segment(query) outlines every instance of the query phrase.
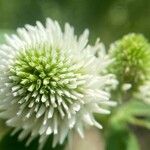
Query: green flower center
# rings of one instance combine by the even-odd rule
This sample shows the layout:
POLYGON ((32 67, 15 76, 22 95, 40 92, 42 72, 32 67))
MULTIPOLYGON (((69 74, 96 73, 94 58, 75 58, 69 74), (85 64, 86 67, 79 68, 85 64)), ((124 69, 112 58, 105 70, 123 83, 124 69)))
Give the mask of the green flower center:
POLYGON ((57 49, 55 51, 50 48, 46 48, 46 46, 39 46, 39 49, 35 48, 31 48, 27 50, 22 50, 17 56, 15 60, 15 62, 10 68, 10 74, 9 79, 10 79, 13 86, 12 87, 13 94, 14 96, 18 96, 19 100, 19 103, 30 102, 28 107, 33 107, 34 103, 45 103, 47 107, 48 106, 52 104, 55 107, 64 100, 68 103, 74 102, 72 101, 77 99, 77 95, 82 95, 85 84, 85 78, 82 77, 85 75, 82 66, 77 66, 74 61, 70 58, 68 58, 65 54, 61 54, 61 50, 57 49))
POLYGON ((132 90, 135 91, 137 90, 139 86, 143 84, 144 81, 148 78, 150 71, 150 46, 148 42, 142 35, 138 34, 130 34, 125 36, 121 39, 122 40, 117 41, 112 48, 112 57, 115 58, 115 62, 110 66, 110 69, 112 73, 116 74, 117 77, 121 87, 124 83, 128 83, 132 84, 132 90))

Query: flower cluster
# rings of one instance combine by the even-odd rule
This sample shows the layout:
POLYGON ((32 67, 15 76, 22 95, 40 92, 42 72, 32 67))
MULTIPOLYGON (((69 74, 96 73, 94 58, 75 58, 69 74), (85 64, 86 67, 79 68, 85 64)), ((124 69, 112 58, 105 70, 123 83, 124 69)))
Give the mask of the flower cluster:
POLYGON ((109 114, 109 111, 102 107, 105 105, 114 105, 114 103, 110 101, 110 94, 105 89, 106 85, 115 83, 112 75, 105 72, 106 68, 111 62, 111 61, 104 51, 102 43, 97 42, 94 46, 88 45, 88 30, 85 30, 83 34, 78 38, 74 33, 74 28, 67 23, 66 23, 63 32, 57 21, 47 19, 45 28, 40 22, 36 22, 36 26, 26 25, 25 28, 21 28, 17 29, 17 35, 6 36, 7 43, 0 46, 0 95, 1 99, 0 104, 0 118, 5 119, 8 126, 15 128, 14 133, 21 130, 19 137, 20 140, 24 139, 28 136, 27 146, 35 137, 40 136, 39 142, 41 149, 51 133, 54 135, 53 143, 54 147, 58 143, 62 144, 64 140, 71 130, 76 130, 83 138, 83 128, 89 125, 98 127, 99 128, 103 128, 94 118, 93 113, 109 114))
POLYGON ((139 86, 143 84, 149 77, 150 71, 150 45, 146 38, 140 34, 131 33, 131 34, 126 35, 121 39, 117 41, 110 46, 110 56, 115 59, 114 63, 110 66, 110 72, 114 73, 116 75, 119 82, 119 88, 125 90, 132 89, 130 90, 137 91, 139 87, 139 86))
POLYGON ((150 105, 150 80, 147 80, 144 84, 140 86, 138 92, 135 93, 135 97, 140 100, 142 100, 146 103, 150 105))

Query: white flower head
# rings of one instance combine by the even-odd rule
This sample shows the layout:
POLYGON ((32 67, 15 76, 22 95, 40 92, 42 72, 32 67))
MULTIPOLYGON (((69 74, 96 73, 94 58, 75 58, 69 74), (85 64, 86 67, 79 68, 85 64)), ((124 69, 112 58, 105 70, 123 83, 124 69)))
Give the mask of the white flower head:
POLYGON ((94 119, 93 113, 109 114, 108 110, 101 107, 104 105, 111 105, 115 104, 109 101, 110 96, 109 92, 105 91, 105 87, 109 84, 113 84, 113 77, 109 74, 104 74, 106 68, 111 61, 104 52, 104 48, 101 43, 96 42, 95 46, 88 45, 88 30, 85 30, 83 34, 78 38, 74 33, 74 28, 67 23, 66 23, 63 32, 57 21, 52 21, 51 19, 47 19, 45 28, 40 22, 36 22, 36 26, 26 25, 25 28, 19 28, 17 31, 17 35, 6 36, 7 43, 0 46, 0 111, 1 109, 0 117, 7 120, 6 122, 8 126, 14 127, 16 132, 20 130, 22 131, 19 136, 20 140, 24 139, 29 136, 27 143, 27 146, 35 137, 40 136, 39 142, 40 144, 40 148, 42 148, 49 135, 53 133, 53 143, 54 147, 58 143, 62 144, 64 140, 71 130, 76 130, 83 138, 83 128, 89 125, 101 128, 103 127, 94 119), (99 57, 94 54, 98 52, 99 57))
POLYGON ((139 91, 134 95, 139 99, 142 100, 146 103, 150 105, 150 81, 148 81, 150 80, 146 81, 143 85, 139 87, 139 91))

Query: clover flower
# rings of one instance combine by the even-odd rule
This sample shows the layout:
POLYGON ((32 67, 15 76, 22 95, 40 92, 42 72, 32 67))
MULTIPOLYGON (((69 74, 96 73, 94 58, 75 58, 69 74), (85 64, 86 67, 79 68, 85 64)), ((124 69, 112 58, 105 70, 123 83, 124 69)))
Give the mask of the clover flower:
POLYGON ((74 28, 67 23, 66 23, 63 32, 57 21, 47 19, 45 28, 40 22, 37 21, 36 26, 25 25, 25 28, 17 28, 17 35, 6 36, 7 43, 0 46, 0 118, 6 119, 6 124, 11 127, 14 127, 14 133, 21 131, 19 135, 19 139, 22 140, 28 137, 27 145, 35 138, 38 136, 41 149, 49 136, 49 135, 53 134, 53 143, 54 147, 58 143, 62 144, 69 133, 73 130, 77 131, 82 138, 84 135, 83 131, 85 126, 95 126, 99 128, 103 128, 94 118, 93 113, 107 114, 110 112, 104 108, 103 105, 113 105, 114 103, 110 101, 110 94, 104 88, 109 84, 113 84, 115 80, 111 74, 106 74, 106 67, 112 62, 102 49, 103 45, 98 40, 94 46, 88 45, 88 30, 85 30, 83 34, 78 38, 74 33, 74 28), (99 55, 96 57, 96 53, 99 55))
POLYGON ((140 85, 142 85, 147 79, 149 75, 150 71, 150 45, 146 38, 143 35, 139 34, 132 33, 127 35, 126 35, 121 39, 112 44, 109 51, 112 58, 115 58, 115 60, 110 67, 110 72, 115 74, 119 82, 119 88, 125 90, 133 89, 131 90, 136 91, 137 91, 140 85))

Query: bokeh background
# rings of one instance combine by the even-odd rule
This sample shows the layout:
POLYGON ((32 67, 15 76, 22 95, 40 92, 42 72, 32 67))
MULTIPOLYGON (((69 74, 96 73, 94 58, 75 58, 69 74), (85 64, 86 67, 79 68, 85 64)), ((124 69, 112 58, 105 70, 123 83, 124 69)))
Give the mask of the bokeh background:
MULTIPOLYGON (((150 0, 0 0, 0 41, 3 42, 4 38, 3 33, 10 33, 15 32, 17 27, 22 27, 26 24, 36 25, 34 23, 38 20, 44 23, 46 18, 50 17, 59 21, 62 26, 65 22, 69 22, 75 29, 76 34, 81 34, 86 27, 90 30, 90 43, 93 43, 97 37, 100 37, 101 41, 105 43, 106 47, 109 47, 109 44, 120 38, 124 35, 131 32, 142 33, 146 38, 150 39, 150 0)), ((142 143, 147 143, 146 146, 143 146, 142 150, 149 150, 148 137, 150 140, 150 135, 148 130, 144 130, 144 135, 142 131, 137 133, 141 139, 142 143), (145 139, 142 137, 146 135, 145 139), (147 139, 147 142, 144 140, 147 139)), ((9 147, 15 145, 16 140, 12 143, 7 141, 6 145, 9 147)), ((23 149, 19 145, 17 150, 23 149)), ((13 146, 11 150, 16 150, 13 146)), ((100 149, 95 149, 89 148, 92 150, 98 150, 100 149)), ((123 136, 121 132, 120 139, 123 136)), ((137 150, 132 148, 129 150, 137 150)), ((114 149, 115 150, 123 150, 121 149, 114 149)))
POLYGON ((63 25, 66 21, 73 25, 76 29, 76 33, 79 34, 86 28, 90 29, 91 34, 90 35, 91 42, 95 40, 96 37, 100 37, 103 42, 107 45, 117 39, 121 37, 121 36, 130 32, 135 32, 142 33, 148 38, 150 38, 150 0, 0 0, 0 28, 1 32, 8 32, 14 30, 18 27, 21 27, 28 23, 34 25, 36 20, 42 21, 44 23, 46 17, 50 17, 59 21, 63 25))

